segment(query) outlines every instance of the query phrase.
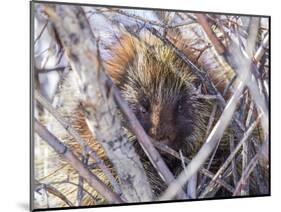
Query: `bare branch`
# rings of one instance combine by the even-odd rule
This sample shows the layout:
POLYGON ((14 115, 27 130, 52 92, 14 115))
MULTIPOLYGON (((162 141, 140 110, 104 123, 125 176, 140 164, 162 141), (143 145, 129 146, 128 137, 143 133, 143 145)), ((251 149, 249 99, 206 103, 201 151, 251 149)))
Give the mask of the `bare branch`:
POLYGON ((46 22, 42 28, 40 32, 34 41, 34 46, 38 40, 39 40, 46 28, 48 24, 48 21, 46 21, 46 22))
POLYGON ((69 184, 75 186, 76 186, 83 191, 83 193, 87 194, 92 200, 95 204, 96 202, 96 197, 95 197, 88 191, 84 188, 82 187, 80 187, 80 185, 76 183, 69 181, 69 179, 65 179, 67 180, 57 181, 56 181, 48 183, 48 185, 55 185, 60 184, 58 185, 65 184, 69 184))
POLYGON ((67 66, 63 66, 61 67, 47 68, 49 69, 45 68, 43 69, 35 67, 36 74, 37 73, 48 73, 54 71, 58 71, 59 72, 63 71, 67 68, 69 68, 67 66))
MULTIPOLYGON (((83 198, 84 195, 83 190, 84 184, 84 180, 82 176, 79 176, 78 181, 77 197, 77 201, 76 202, 77 206, 81 206, 81 205, 83 198)), ((89 156, 87 154, 85 150, 83 150, 82 161, 82 162, 86 167, 87 165, 89 156)))
MULTIPOLYGON (((190 179, 187 183, 187 192, 188 198, 195 199, 197 196, 196 192, 198 191, 196 190, 197 184, 197 173, 195 173, 190 179)), ((186 169, 186 165, 183 154, 182 155, 182 151, 179 152, 180 154, 183 170, 186 171, 187 171, 186 169)))
POLYGON ((241 195, 240 194, 242 189, 245 184, 245 182, 249 177, 252 172, 258 163, 260 157, 264 157, 263 154, 269 150, 267 150, 268 146, 268 140, 266 140, 260 148, 258 152, 255 155, 250 161, 248 165, 245 170, 244 170, 240 179, 237 185, 236 186, 235 190, 233 194, 233 196, 241 195))
MULTIPOLYGON (((257 185, 260 193, 263 194, 268 194, 269 192, 269 187, 267 179, 268 179, 267 173, 265 173, 260 164, 261 163, 258 163, 253 171, 253 175, 257 185)), ((250 148, 251 158, 254 157, 254 156, 256 153, 254 149, 253 143, 255 139, 256 138, 252 138, 252 142, 250 142, 250 148)), ((237 179, 237 183, 234 185, 237 185, 238 181, 237 179)))
POLYGON ((119 196, 118 196, 114 193, 100 180, 88 170, 83 165, 69 149, 52 134, 42 125, 35 119, 35 123, 34 128, 36 133, 52 147, 56 152, 74 168, 79 174, 81 176, 96 190, 103 196, 111 203, 119 203, 123 202, 119 196))
MULTIPOLYGON (((181 160, 181 158, 180 154, 166 145, 160 142, 153 140, 152 141, 154 146, 158 149, 180 160, 181 160)), ((216 183, 217 183, 222 186, 229 191, 232 192, 234 191, 234 188, 221 179, 216 179, 216 183)), ((208 170, 203 167, 201 167, 199 171, 199 172, 212 179, 214 176, 215 175, 208 170)), ((187 164, 189 164, 191 160, 185 157, 183 157, 184 162, 187 164)))
POLYGON ((54 187, 50 185, 42 183, 38 182, 40 181, 35 180, 35 183, 37 186, 41 186, 48 191, 48 192, 57 197, 67 204, 67 205, 71 207, 74 206, 72 202, 68 200, 66 196, 64 195, 54 187))
POLYGON ((248 139, 251 134, 258 124, 260 119, 260 117, 256 119, 245 133, 243 137, 240 141, 235 148, 233 152, 231 152, 229 156, 224 163, 217 172, 209 184, 202 193, 201 192, 200 198, 204 198, 210 191, 213 186, 214 183, 215 185, 215 180, 219 178, 223 173, 229 165, 238 151, 241 147, 248 139))
POLYGON ((110 12, 115 12, 130 18, 135 19, 133 20, 138 20, 145 23, 149 23, 149 24, 161 27, 166 27, 166 25, 159 22, 153 20, 149 20, 138 15, 129 13, 129 12, 119 9, 113 8, 107 10, 110 12))
MULTIPOLYGON (((233 159, 231 162, 232 173, 233 177, 233 181, 234 185, 236 185, 238 181, 238 176, 236 162, 235 155, 233 159)), ((234 152, 234 150, 235 146, 234 141, 232 134, 229 139, 230 147, 230 152, 234 152)))
POLYGON ((254 63, 258 63, 258 61, 260 61, 262 57, 263 56, 265 51, 268 46, 269 40, 269 35, 267 34, 263 40, 261 45, 256 52, 253 59, 254 61, 254 63))
POLYGON ((209 38, 213 44, 215 48, 219 54, 223 54, 225 51, 225 47, 223 45, 213 32, 209 26, 208 22, 206 18, 203 14, 198 13, 196 14, 197 20, 197 21, 202 27, 205 31, 209 38))

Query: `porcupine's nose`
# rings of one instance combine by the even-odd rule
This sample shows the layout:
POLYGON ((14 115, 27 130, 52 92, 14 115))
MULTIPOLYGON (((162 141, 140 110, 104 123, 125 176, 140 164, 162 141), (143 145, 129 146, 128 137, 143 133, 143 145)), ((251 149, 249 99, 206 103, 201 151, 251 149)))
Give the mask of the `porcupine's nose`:
POLYGON ((152 125, 148 133, 151 137, 158 141, 164 142, 164 143, 169 145, 169 144, 173 143, 174 140, 176 136, 175 134, 175 130, 173 128, 171 124, 167 123, 160 124, 159 122, 159 125, 152 125))
POLYGON ((158 105, 154 105, 150 118, 151 126, 148 133, 150 136, 156 140, 163 142, 166 144, 172 144, 175 139, 176 135, 176 133, 173 124, 172 118, 169 114, 169 110, 158 105))

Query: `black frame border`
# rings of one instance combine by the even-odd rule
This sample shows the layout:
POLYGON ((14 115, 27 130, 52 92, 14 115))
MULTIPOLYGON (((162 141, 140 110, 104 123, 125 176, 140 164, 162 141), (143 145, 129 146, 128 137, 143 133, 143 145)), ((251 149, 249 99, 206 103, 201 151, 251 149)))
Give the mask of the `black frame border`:
POLYGON ((30 6, 29 16, 30 30, 29 42, 30 46, 29 52, 30 58, 29 64, 30 76, 30 83, 29 87, 30 91, 30 134, 30 141, 29 145, 30 149, 29 162, 30 163, 29 178, 30 178, 29 185, 30 190, 29 191, 29 199, 30 211, 34 212, 37 211, 50 211, 59 210, 82 209, 93 208, 108 207, 121 206, 144 205, 154 204, 171 203, 192 202, 214 200, 240 199, 260 197, 271 197, 271 15, 262 15, 252 14, 234 13, 218 12, 204 11, 188 10, 174 9, 158 8, 138 7, 118 5, 105 5, 101 4, 79 3, 66 2, 50 1, 32 0, 29 2, 30 6), (267 194, 256 195, 214 198, 195 199, 187 200, 176 200, 156 201, 144 202, 130 203, 114 204, 98 205, 84 206, 62 207, 34 209, 34 119, 34 96, 33 92, 34 86, 34 57, 33 59, 34 51, 34 3, 49 4, 53 4, 66 5, 92 7, 100 7, 119 8, 123 9, 146 10, 169 11, 176 12, 205 13, 209 14, 228 15, 236 15, 250 17, 255 17, 268 18, 269 24, 269 193, 267 194))

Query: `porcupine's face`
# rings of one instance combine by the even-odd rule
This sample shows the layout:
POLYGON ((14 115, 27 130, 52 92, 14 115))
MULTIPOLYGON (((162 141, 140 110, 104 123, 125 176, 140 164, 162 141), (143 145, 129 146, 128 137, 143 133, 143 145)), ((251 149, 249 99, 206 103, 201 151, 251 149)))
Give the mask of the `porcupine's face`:
POLYGON ((193 106, 191 101, 192 87, 188 79, 189 76, 185 73, 182 67, 176 64, 171 63, 171 58, 166 58, 170 55, 157 55, 157 56, 149 54, 147 57, 139 57, 133 66, 128 68, 127 75, 127 79, 121 89, 122 94, 127 101, 145 130, 151 137, 168 145, 177 150, 181 147, 185 140, 193 132, 193 106))

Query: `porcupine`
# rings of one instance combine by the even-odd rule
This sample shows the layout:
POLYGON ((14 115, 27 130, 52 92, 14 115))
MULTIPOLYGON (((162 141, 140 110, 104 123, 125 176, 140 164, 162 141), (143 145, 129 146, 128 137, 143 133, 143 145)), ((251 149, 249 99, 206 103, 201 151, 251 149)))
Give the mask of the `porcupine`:
MULTIPOLYGON (((199 81, 189 68, 176 54, 172 48, 157 38, 147 33, 140 38, 138 38, 128 33, 124 33, 120 38, 117 44, 110 48, 111 58, 105 62, 105 67, 106 71, 121 92, 122 97, 126 100, 145 130, 149 136, 166 144, 173 149, 182 151, 184 155, 191 159, 203 144, 209 119, 213 106, 212 101, 197 97, 199 81)), ((78 102, 74 101, 76 93, 74 91, 75 80, 73 81, 67 79, 62 86, 60 97, 64 98, 61 102, 68 105, 66 111, 64 105, 59 106, 61 112, 69 119, 71 123, 90 147, 96 151, 99 156, 113 171, 113 168, 108 160, 102 147, 92 136, 83 117, 81 107, 78 102)), ((135 142, 136 149, 140 155, 147 175, 150 181, 153 192, 157 196, 167 187, 154 169, 135 139, 133 137, 132 142, 135 142)), ((176 176, 182 168, 180 161, 161 152, 162 156, 169 167, 176 176)), ((225 151, 224 145, 228 145, 226 139, 222 139, 217 156, 214 161, 218 160, 211 169, 217 166, 221 163, 230 152, 225 151)), ((225 84, 224 78, 226 73, 219 74, 211 76, 219 89, 224 88, 225 84)), ((74 141, 68 137, 63 137, 71 147, 76 154, 80 157, 82 151, 79 145, 74 141)), ((196 54, 192 51, 183 48, 181 44, 176 42, 175 45, 180 46, 194 63, 201 66, 196 54)), ((94 168, 93 172, 99 176, 105 183, 110 184, 100 169, 94 168)), ((92 200, 85 194, 83 205, 89 205, 94 204, 92 200)), ((74 179, 78 179, 77 175, 73 175, 72 170, 64 166, 74 179)), ((87 187, 88 191, 98 197, 92 188, 87 187)), ((76 188, 73 188, 72 192, 74 201, 76 197, 75 195, 76 188)), ((132 135, 128 128, 128 138, 132 135)), ((60 188, 65 189, 63 185, 60 188)))
MULTIPOLYGON (((130 35, 127 32, 119 40, 119 45, 111 50, 113 54, 111 60, 107 61, 106 66, 106 70, 117 86, 120 90, 121 94, 137 117, 148 135, 154 139, 160 141, 177 151, 181 150, 184 155, 191 159, 203 144, 208 122, 212 108, 212 103, 208 100, 198 97, 198 84, 200 84, 196 76, 192 73, 190 69, 176 54, 172 48, 151 34, 147 33, 142 34, 140 39, 130 35)), ((136 145, 144 165, 150 176, 150 181, 154 193, 159 194, 166 188, 165 184, 153 169, 148 159, 138 145, 136 145)), ((162 155, 169 167, 176 176, 182 168, 181 162, 177 159, 162 153, 162 155)), ((198 57, 195 52, 187 48, 183 51, 188 55, 192 62, 198 65, 198 57)), ((220 73, 220 76, 214 76, 214 79, 219 89, 227 81, 223 78, 225 73, 220 73)), ((175 45, 183 49, 183 46, 173 36, 173 41, 175 45)), ((221 144, 222 147, 227 144, 221 144)))

